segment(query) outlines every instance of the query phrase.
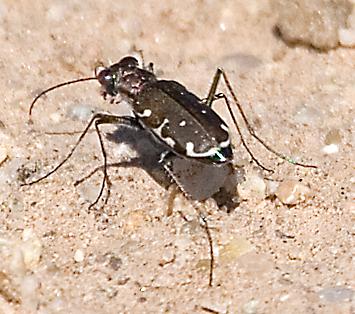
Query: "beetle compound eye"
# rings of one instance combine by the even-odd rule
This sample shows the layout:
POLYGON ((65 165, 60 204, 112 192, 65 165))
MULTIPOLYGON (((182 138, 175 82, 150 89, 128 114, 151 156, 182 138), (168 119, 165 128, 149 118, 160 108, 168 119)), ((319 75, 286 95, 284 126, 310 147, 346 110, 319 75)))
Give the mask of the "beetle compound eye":
POLYGON ((97 78, 99 82, 102 86, 106 94, 113 95, 115 95, 116 94, 115 89, 115 83, 117 75, 116 74, 112 74, 112 71, 109 69, 104 69, 99 73, 97 78))
POLYGON ((112 80, 112 76, 109 69, 105 69, 101 71, 100 71, 97 77, 100 84, 104 86, 107 86, 110 81, 112 80))

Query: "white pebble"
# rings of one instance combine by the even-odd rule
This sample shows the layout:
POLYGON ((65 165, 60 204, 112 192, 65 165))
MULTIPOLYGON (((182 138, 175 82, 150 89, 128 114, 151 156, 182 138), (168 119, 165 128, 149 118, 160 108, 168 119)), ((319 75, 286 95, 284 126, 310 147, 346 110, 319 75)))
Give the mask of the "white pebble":
POLYGON ((77 249, 74 255, 74 260, 77 262, 82 262, 84 259, 85 254, 81 249, 77 249))
POLYGON ((338 30, 339 42, 340 42, 342 46, 351 47, 355 46, 355 30, 351 28, 349 29, 340 29, 338 30))
POLYGON ((228 261, 232 261, 236 259, 238 257, 246 254, 252 250, 253 246, 250 242, 245 239, 241 237, 235 236, 225 245, 220 249, 219 254, 219 260, 228 261))
POLYGON ((351 289, 344 287, 330 287, 319 292, 318 294, 319 298, 323 299, 329 302, 342 302, 352 300, 354 295, 354 291, 351 289))
POLYGON ((238 188, 238 193, 241 199, 248 199, 252 197, 256 197, 257 199, 261 200, 265 199, 266 195, 266 184, 264 180, 259 176, 256 174, 248 174, 247 173, 245 182, 242 183, 238 185, 237 190, 238 188))
POLYGON ((68 117, 72 120, 86 120, 90 118, 94 113, 99 111, 98 108, 92 106, 76 104, 77 105, 71 105, 68 109, 68 117))
POLYGON ((54 123, 59 123, 61 121, 62 117, 59 113, 53 113, 49 115, 50 120, 54 123))
POLYGON ((276 194, 278 198, 283 204, 288 205, 293 205, 304 201, 309 197, 313 194, 312 193, 311 189, 302 183, 297 181, 292 180, 284 183, 280 185, 277 189, 276 194))
POLYGON ((251 301, 244 303, 242 306, 242 313, 245 314, 256 314, 258 309, 258 301, 251 301))
POLYGON ((307 125, 312 124, 313 122, 321 120, 322 116, 320 112, 316 109, 312 107, 308 106, 303 106, 298 108, 297 107, 294 117, 294 122, 297 123, 301 123, 307 125))
POLYGON ((335 144, 332 144, 324 146, 323 151, 324 152, 327 154, 331 154, 338 153, 339 151, 339 147, 335 144))
POLYGON ((40 259, 41 253, 42 245, 39 239, 33 231, 32 229, 25 229, 22 234, 23 242, 20 247, 22 252, 23 258, 23 260, 25 264, 28 269, 32 269, 38 265, 40 259))

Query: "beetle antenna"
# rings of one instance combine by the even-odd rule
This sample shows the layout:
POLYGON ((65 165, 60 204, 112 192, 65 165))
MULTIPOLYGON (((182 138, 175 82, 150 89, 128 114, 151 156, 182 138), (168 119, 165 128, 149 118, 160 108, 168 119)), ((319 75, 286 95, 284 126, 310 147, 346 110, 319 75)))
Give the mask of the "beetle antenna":
POLYGON ((88 78, 83 78, 69 81, 53 86, 47 89, 46 89, 37 95, 32 102, 29 109, 29 114, 31 117, 32 113, 32 110, 35 104, 39 98, 51 91, 61 87, 76 83, 88 81, 93 80, 97 80, 97 77, 86 77, 88 78))

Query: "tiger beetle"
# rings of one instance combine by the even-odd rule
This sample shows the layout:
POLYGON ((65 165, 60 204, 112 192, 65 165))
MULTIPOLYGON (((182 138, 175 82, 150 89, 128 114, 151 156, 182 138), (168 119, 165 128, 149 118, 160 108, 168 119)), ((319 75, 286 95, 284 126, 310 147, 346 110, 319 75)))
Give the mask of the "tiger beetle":
MULTIPOLYGON (((109 97, 118 104, 124 99, 131 107, 132 116, 120 116, 104 113, 94 114, 69 154, 52 170, 44 176, 25 185, 31 185, 43 180, 55 172, 70 158, 93 124, 97 133, 104 161, 103 166, 94 170, 88 177, 98 170, 103 170, 103 179, 100 191, 95 201, 91 204, 90 208, 97 204, 101 198, 107 184, 106 204, 108 199, 111 185, 107 172, 108 167, 137 166, 144 168, 157 182, 166 187, 175 182, 188 199, 202 201, 213 196, 221 207, 225 201, 229 207, 237 207, 239 203, 236 195, 237 174, 232 162, 233 156, 229 129, 227 125, 212 108, 212 103, 218 99, 224 99, 235 126, 241 137, 241 141, 255 163, 265 170, 270 171, 257 161, 245 143, 228 99, 224 94, 217 94, 217 87, 221 76, 251 135, 270 151, 288 162, 305 167, 316 167, 298 163, 274 150, 257 136, 248 122, 226 75, 222 68, 217 69, 207 98, 202 100, 190 92, 178 82, 158 79, 153 72, 152 65, 148 68, 140 67, 136 58, 128 56, 118 62, 96 73, 94 77, 83 78, 59 84, 43 91, 32 102, 29 112, 31 116, 34 105, 41 96, 57 88, 70 84, 92 80, 96 80, 101 84, 104 98, 109 97), (108 164, 107 157, 100 129, 100 124, 112 124, 120 127, 106 138, 114 142, 126 142, 133 145, 141 157, 127 162, 108 164), (221 196, 222 191, 227 191, 228 198, 221 196), (122 130, 128 131, 124 136, 122 130)), ((203 222, 210 246, 210 268, 209 285, 212 285, 214 260, 212 239, 205 215, 195 206, 203 222)))

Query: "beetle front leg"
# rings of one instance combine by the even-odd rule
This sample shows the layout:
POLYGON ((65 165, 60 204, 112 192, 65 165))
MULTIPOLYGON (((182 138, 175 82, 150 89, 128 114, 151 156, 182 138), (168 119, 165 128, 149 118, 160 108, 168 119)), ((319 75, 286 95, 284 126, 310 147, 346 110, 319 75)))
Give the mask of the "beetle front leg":
POLYGON ((139 127, 135 118, 128 116, 118 116, 102 113, 97 113, 92 117, 84 130, 81 134, 79 138, 74 146, 66 157, 53 169, 45 175, 36 180, 26 183, 22 184, 22 186, 28 185, 32 185, 41 181, 49 177, 63 166, 71 157, 88 132, 91 126, 95 123, 95 128, 99 138, 101 149, 104 159, 104 180, 102 184, 98 198, 95 201, 90 207, 96 204, 102 195, 102 193, 106 183, 110 184, 109 180, 107 176, 107 158, 106 153, 104 148, 101 134, 99 129, 99 125, 103 124, 107 124, 122 125, 131 126, 136 128, 139 127))

